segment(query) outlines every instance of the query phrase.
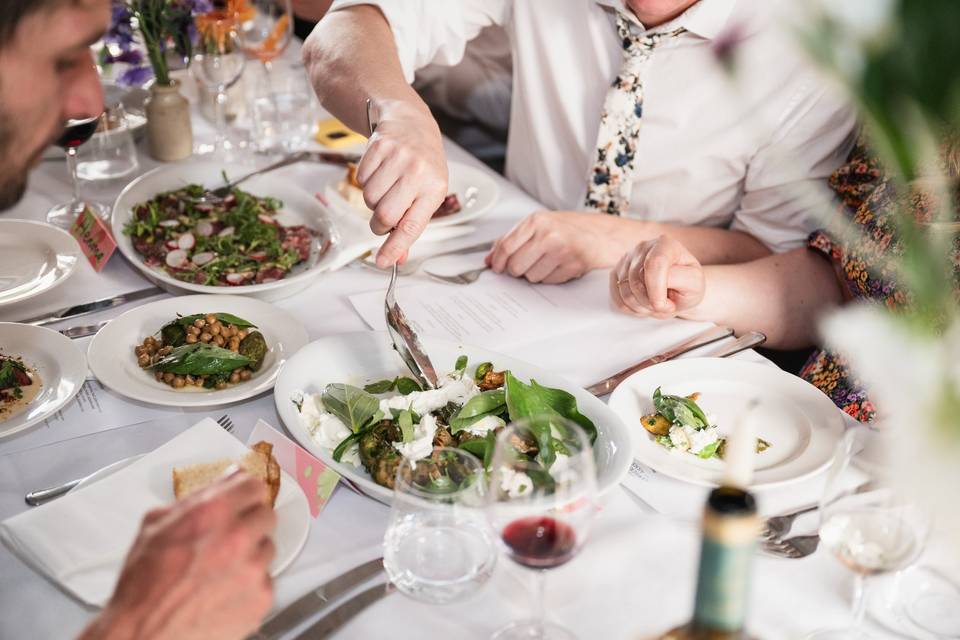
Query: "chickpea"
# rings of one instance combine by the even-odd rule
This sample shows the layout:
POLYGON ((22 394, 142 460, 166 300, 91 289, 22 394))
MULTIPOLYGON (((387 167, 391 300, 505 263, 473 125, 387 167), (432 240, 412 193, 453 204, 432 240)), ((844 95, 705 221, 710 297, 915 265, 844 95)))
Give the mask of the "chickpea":
POLYGON ((148 347, 152 346, 156 344, 156 340, 151 336, 148 336, 144 341, 144 347, 148 347))
POLYGON ((172 383, 175 377, 175 374, 168 372, 163 374, 163 381, 168 384, 172 383))
POLYGON ((185 385, 185 378, 182 376, 175 376, 172 382, 172 386, 175 388, 183 388, 185 385))
POLYGON ((212 335, 205 331, 200 335, 200 341, 204 343, 208 343, 212 340, 212 335))
POLYGON ((158 381, 163 381, 163 373, 158 371, 158 372, 155 373, 155 379, 158 381))
POLYGON ((142 346, 137 346, 139 347, 135 347, 134 352, 137 357, 141 356, 144 352, 142 346))
POLYGON ((212 341, 215 345, 222 348, 225 342, 223 336, 219 335, 214 335, 212 341))
POLYGON ((216 384, 215 388, 218 390, 222 390, 227 388, 227 383, 223 381, 221 381, 216 384))
POLYGON ((165 346, 160 349, 158 353, 162 356, 166 356, 172 352, 173 348, 172 346, 165 346))
POLYGON ((202 329, 205 325, 205 323, 203 319, 198 318, 194 321, 193 326, 199 329, 202 329))
POLYGON ((238 331, 237 327, 234 325, 228 325, 226 329, 227 334, 231 337, 233 337, 237 335, 238 331))
POLYGON ((206 380, 206 376, 199 376, 199 379, 198 377, 197 381, 200 386, 203 386, 205 384, 206 380))
POLYGON ((186 330, 186 334, 189 336, 190 335, 198 336, 200 333, 200 329, 194 325, 190 325, 186 330))
POLYGON ((215 323, 208 328, 208 330, 212 335, 217 336, 222 334, 222 328, 220 324, 215 323))
POLYGON ((252 376, 252 372, 247 368, 243 368, 240 372, 240 376, 241 380, 245 381, 249 380, 252 376))
POLYGON ((198 341, 198 337, 195 335, 187 335, 185 339, 186 343, 189 344, 196 344, 198 341))
POLYGON ((240 372, 238 371, 233 371, 231 374, 230 378, 230 382, 235 384, 236 383, 240 381, 240 372))
POLYGON ((207 314, 204 319, 206 323, 206 324, 211 325, 218 321, 217 320, 216 316, 212 314, 207 314))
POLYGON ((147 367, 150 363, 150 357, 145 354, 141 354, 138 358, 138 365, 142 368, 147 367))
POLYGON ((236 352, 239 350, 239 339, 235 337, 231 337, 229 341, 228 346, 229 350, 236 352))
POLYGON ((192 385, 195 383, 195 379, 193 376, 188 374, 184 378, 186 386, 187 385, 192 385))
POLYGON ((240 340, 244 339, 247 335, 247 330, 243 329, 238 331, 237 336, 240 340))

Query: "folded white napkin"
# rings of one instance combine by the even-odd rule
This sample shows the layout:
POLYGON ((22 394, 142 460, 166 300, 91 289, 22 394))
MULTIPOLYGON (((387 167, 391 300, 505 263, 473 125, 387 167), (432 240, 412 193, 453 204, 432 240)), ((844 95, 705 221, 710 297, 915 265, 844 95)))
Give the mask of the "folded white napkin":
POLYGON ((174 499, 171 471, 174 467, 243 455, 248 448, 212 420, 207 418, 138 460, 102 480, 81 488, 48 504, 20 514, 0 523, 0 539, 25 562, 69 593, 87 604, 103 606, 111 596, 125 557, 135 538, 144 514, 151 509, 171 503, 174 499))

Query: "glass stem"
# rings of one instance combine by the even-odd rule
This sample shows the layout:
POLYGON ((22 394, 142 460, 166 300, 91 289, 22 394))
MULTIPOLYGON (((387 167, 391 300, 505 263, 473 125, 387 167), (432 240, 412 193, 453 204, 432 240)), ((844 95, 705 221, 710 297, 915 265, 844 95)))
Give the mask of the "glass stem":
POLYGON ((215 144, 215 151, 220 152, 225 150, 225 146, 227 136, 226 131, 226 108, 227 96, 225 90, 221 88, 217 92, 215 102, 215 117, 217 133, 215 144))
POLYGON ((68 172, 72 181, 73 199, 72 206, 75 210, 80 202, 79 183, 77 172, 77 147, 68 147, 66 151, 68 172))
POLYGON ((853 625, 853 629, 857 630, 862 627, 865 616, 867 600, 866 598, 867 584, 866 580, 863 574, 858 572, 854 574, 854 580, 852 600, 853 625))
POLYGON ((541 569, 534 572, 535 589, 534 598, 534 619, 537 629, 537 638, 542 638, 545 636, 546 608, 545 602, 546 570, 541 569))

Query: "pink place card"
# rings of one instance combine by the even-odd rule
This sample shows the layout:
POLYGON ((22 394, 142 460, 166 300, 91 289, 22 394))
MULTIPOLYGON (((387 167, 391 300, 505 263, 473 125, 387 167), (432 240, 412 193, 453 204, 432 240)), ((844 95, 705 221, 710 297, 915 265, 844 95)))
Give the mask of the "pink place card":
POLYGON ((295 478, 307 497, 313 518, 318 517, 340 479, 337 473, 263 420, 258 420, 247 442, 248 446, 264 440, 273 445, 273 453, 282 469, 295 478))
POLYGON ((116 249, 117 245, 106 223, 89 209, 85 208, 78 217, 70 231, 79 243, 82 251, 96 271, 100 272, 116 249))

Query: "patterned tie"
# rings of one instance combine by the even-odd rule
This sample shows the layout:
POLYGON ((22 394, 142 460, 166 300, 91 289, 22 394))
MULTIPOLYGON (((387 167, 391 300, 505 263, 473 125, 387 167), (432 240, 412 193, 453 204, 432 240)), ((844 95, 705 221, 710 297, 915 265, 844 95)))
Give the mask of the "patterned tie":
POLYGON ((638 35, 632 33, 631 24, 623 14, 617 13, 617 29, 623 49, 623 58, 620 72, 614 81, 607 95, 601 115, 595 160, 588 178, 588 186, 585 206, 612 215, 620 215, 629 208, 635 161, 636 146, 640 130, 643 104, 642 69, 656 47, 666 38, 673 38, 686 31, 681 27, 673 31, 638 35))

